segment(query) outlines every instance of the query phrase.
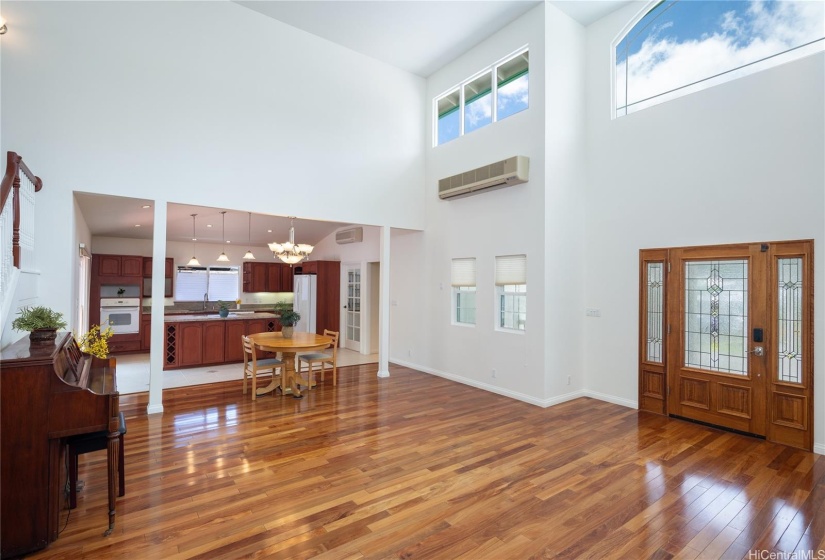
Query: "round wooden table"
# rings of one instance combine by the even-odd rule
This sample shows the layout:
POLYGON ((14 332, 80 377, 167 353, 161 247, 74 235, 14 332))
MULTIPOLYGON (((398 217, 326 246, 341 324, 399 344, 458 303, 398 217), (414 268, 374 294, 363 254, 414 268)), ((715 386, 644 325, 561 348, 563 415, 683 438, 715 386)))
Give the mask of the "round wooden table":
MULTIPOLYGON (((263 350, 282 353, 284 365, 282 379, 280 385, 284 394, 286 387, 290 389, 294 398, 299 398, 303 396, 298 388, 298 384, 308 386, 309 382, 295 372, 295 357, 297 352, 312 352, 324 350, 334 341, 331 337, 305 332, 294 332, 292 338, 284 338, 281 332, 266 332, 248 335, 255 345, 263 350)), ((258 395, 274 391, 279 384, 273 374, 273 380, 269 385, 256 391, 258 395)))

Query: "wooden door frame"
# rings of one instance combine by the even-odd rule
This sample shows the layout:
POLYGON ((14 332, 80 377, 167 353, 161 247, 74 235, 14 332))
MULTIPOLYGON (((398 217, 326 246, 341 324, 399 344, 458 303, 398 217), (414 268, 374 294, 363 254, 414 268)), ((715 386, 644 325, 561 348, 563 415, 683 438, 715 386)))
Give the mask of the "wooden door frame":
MULTIPOLYGON (((766 292, 769 298, 760 304, 765 306, 767 338, 764 342, 766 357, 764 371, 765 398, 764 409, 767 440, 809 450, 813 449, 814 378, 814 240, 798 240, 664 248, 639 250, 638 394, 639 409, 667 416, 672 415, 668 400, 673 382, 674 368, 671 362, 678 359, 677 352, 668 352, 674 336, 680 336, 681 329, 672 325, 674 313, 682 313, 681 302, 676 309, 671 309, 673 302, 680 302, 678 277, 671 283, 671 274, 681 274, 672 263, 675 251, 685 252, 759 245, 768 268, 766 292), (787 383, 776 380, 775 367, 768 363, 778 350, 775 308, 778 258, 803 257, 802 286, 802 320, 806 334, 802 340, 802 355, 808 357, 802 364, 801 383, 787 383), (648 263, 662 262, 663 270, 662 331, 663 335, 662 362, 658 363, 647 360, 647 275, 648 263)), ((749 324, 749 331, 755 325, 749 324)))

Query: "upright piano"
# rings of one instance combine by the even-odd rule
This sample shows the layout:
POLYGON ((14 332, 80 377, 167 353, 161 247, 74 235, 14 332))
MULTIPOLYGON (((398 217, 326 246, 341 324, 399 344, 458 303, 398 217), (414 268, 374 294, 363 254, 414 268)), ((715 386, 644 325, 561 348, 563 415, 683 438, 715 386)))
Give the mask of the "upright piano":
POLYGON ((115 360, 95 358, 81 353, 70 333, 58 333, 57 338, 44 344, 30 344, 28 336, 0 350, 0 544, 2 558, 17 556, 46 546, 57 538, 61 511, 67 509, 66 437, 95 432, 108 432, 109 533, 114 525, 118 451, 119 395, 116 388, 115 360))

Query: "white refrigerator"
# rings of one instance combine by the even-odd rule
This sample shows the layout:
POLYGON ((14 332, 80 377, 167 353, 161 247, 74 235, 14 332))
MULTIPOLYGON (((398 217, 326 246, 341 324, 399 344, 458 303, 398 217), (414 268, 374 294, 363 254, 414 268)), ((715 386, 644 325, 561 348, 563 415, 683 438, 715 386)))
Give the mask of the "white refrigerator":
POLYGON ((305 332, 316 333, 316 285, 317 279, 316 275, 294 275, 294 292, 293 309, 300 314, 300 319, 296 325, 294 330, 298 332, 305 332))

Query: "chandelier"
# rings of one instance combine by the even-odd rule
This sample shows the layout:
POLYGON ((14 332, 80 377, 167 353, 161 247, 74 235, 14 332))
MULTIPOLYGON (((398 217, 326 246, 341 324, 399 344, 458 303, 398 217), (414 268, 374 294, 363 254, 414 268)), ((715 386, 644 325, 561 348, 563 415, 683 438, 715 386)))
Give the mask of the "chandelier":
POLYGON ((295 244, 294 239, 294 227, 293 223, 294 217, 290 217, 291 223, 289 231, 289 240, 282 243, 269 243, 268 246, 272 251, 274 256, 291 265, 299 262, 308 256, 313 251, 313 246, 306 244, 295 244))

